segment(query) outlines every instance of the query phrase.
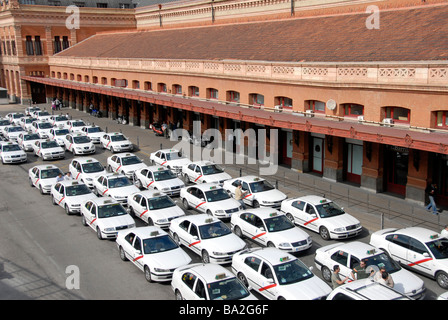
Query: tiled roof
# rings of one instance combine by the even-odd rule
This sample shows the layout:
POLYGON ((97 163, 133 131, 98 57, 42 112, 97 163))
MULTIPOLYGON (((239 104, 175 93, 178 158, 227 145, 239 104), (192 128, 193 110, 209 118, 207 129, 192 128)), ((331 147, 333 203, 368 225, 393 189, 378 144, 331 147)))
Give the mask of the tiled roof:
POLYGON ((371 14, 353 14, 260 22, 149 31, 138 31, 127 33, 98 34, 57 55, 61 56, 129 58, 222 60, 226 59, 295 62, 355 62, 447 60, 448 53, 448 5, 380 11, 380 28, 369 30, 366 26, 366 20, 371 14))

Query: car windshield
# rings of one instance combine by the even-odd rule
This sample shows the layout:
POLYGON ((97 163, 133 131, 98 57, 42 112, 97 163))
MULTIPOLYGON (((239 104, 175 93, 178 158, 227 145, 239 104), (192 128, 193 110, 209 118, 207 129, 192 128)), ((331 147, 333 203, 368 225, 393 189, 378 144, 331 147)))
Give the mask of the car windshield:
POLYGON ((300 260, 296 259, 294 260, 285 262, 285 263, 273 266, 274 268, 274 272, 276 275, 279 285, 286 285, 299 282, 313 277, 314 275, 300 260))
POLYGON ((10 125, 10 124, 9 120, 0 120, 0 126, 5 126, 10 125))
POLYGON ((94 173, 103 171, 104 169, 103 165, 99 162, 90 162, 88 163, 82 164, 82 168, 84 173, 94 173))
POLYGON ((214 164, 212 165, 206 165, 201 167, 202 169, 203 175, 209 175, 223 173, 224 171, 223 169, 218 166, 214 164))
POLYGON ((252 193, 255 193, 267 191, 274 189, 274 187, 266 180, 260 180, 262 181, 254 182, 250 183, 250 188, 252 193))
POLYGON ((128 178, 124 177, 118 177, 116 178, 110 178, 108 182, 109 188, 116 188, 128 186, 132 185, 128 178))
POLYGON ((21 151, 19 150, 21 150, 19 146, 16 144, 12 144, 10 145, 4 145, 3 148, 3 152, 21 151))
POLYGON ((63 174, 61 170, 58 168, 53 168, 51 169, 47 169, 41 170, 41 179, 45 179, 54 178, 58 176, 59 174, 63 174))
POLYGON ((38 134, 31 134, 27 135, 24 135, 23 140, 26 141, 35 140, 39 140, 40 138, 38 134))
POLYGON ((93 133, 102 132, 101 128, 99 127, 95 127, 91 128, 88 128, 87 131, 89 133, 93 133))
POLYGON ((68 121, 67 117, 65 116, 57 116, 55 119, 55 121, 68 121))
POLYGON ((122 160, 122 165, 127 166, 125 165, 130 165, 139 164, 143 162, 136 156, 129 156, 127 157, 123 157, 122 160))
POLYGON ((436 259, 447 259, 448 257, 448 239, 444 238, 442 238, 437 240, 425 243, 430 250, 436 259))
POLYGON ((321 218, 333 217, 336 216, 341 215, 345 213, 345 211, 341 209, 338 205, 333 202, 329 202, 321 204, 315 206, 317 211, 318 211, 321 218))
POLYGON ((166 153, 166 160, 174 160, 183 158, 180 154, 179 156, 179 152, 174 152, 170 153, 166 153))
POLYGON ((46 141, 41 143, 41 148, 46 149, 51 148, 55 148, 59 147, 59 146, 56 141, 46 141))
POLYGON ((206 191, 205 192, 206 198, 208 202, 212 202, 226 200, 230 198, 227 192, 223 189, 214 189, 216 190, 206 191))
POLYGON ((264 219, 264 223, 265 223, 268 232, 276 232, 294 228, 294 224, 284 215, 278 215, 280 216, 276 216, 264 219))
POLYGON ((199 232, 202 240, 208 239, 215 238, 227 235, 231 233, 231 230, 224 223, 220 221, 216 221, 216 222, 199 226, 199 232))
POLYGON ((77 196, 89 194, 92 192, 90 190, 86 185, 82 184, 78 184, 80 185, 75 185, 67 186, 66 189, 66 196, 68 197, 73 196, 77 196))
POLYGON ((91 141, 89 137, 85 136, 76 136, 73 138, 75 143, 77 144, 90 143, 91 141))
POLYGON ((49 116, 50 114, 46 111, 42 111, 44 112, 39 112, 38 116, 40 117, 43 116, 49 116))
POLYGON ((401 268, 398 263, 391 259, 388 255, 384 253, 380 253, 380 254, 363 259, 367 261, 366 264, 368 266, 374 265, 377 266, 380 270, 383 266, 385 268, 387 272, 391 274, 401 270, 401 268))
POLYGON ((234 277, 229 279, 225 279, 207 284, 207 288, 210 300, 239 300, 249 296, 250 293, 244 285, 234 277))
POLYGON ((46 122, 44 123, 38 124, 38 127, 41 129, 50 129, 54 127, 50 124, 51 123, 46 122))
POLYGON ((73 123, 72 121, 72 126, 75 127, 85 126, 86 124, 82 121, 74 121, 73 123))
POLYGON ((13 117, 15 119, 21 118, 25 116, 24 114, 14 114, 13 117))
POLYGON ((111 137, 111 141, 116 142, 121 141, 125 141, 127 140, 126 137, 125 137, 122 135, 112 135, 111 137))
POLYGON ((35 121, 35 119, 31 118, 27 118, 24 120, 26 124, 31 123, 35 121))
POLYGON ((164 252, 172 250, 178 248, 177 244, 167 235, 145 239, 143 241, 143 248, 144 254, 151 254, 164 252))
POLYGON ((59 136, 61 135, 65 135, 69 134, 69 130, 67 129, 61 129, 59 130, 55 130, 55 135, 59 136))
POLYGON ((111 204, 103 205, 98 207, 98 218, 106 218, 124 215, 128 213, 126 211, 124 208, 121 204, 117 203, 113 203, 115 204, 111 204))
POLYGON ((149 205, 149 210, 157 210, 171 207, 176 206, 176 205, 171 198, 165 195, 166 196, 161 196, 156 198, 148 199, 149 205))
POLYGON ((21 127, 10 127, 8 130, 8 132, 22 132, 25 130, 21 127))
POLYGON ((160 170, 162 171, 157 171, 153 172, 154 180, 157 181, 161 181, 168 180, 172 179, 177 178, 177 174, 176 176, 172 171, 168 170, 160 170))

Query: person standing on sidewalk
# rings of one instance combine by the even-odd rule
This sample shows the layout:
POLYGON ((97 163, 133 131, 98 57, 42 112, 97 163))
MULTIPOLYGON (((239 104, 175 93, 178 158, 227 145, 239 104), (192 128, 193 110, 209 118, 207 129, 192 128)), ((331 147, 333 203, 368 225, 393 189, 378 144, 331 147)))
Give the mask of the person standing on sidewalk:
POLYGON ((438 210, 435 201, 435 197, 437 190, 437 184, 433 183, 431 183, 425 190, 425 191, 429 198, 429 202, 430 201, 428 205, 425 209, 428 211, 430 211, 432 207, 432 212, 432 213, 436 215, 438 214, 438 210))

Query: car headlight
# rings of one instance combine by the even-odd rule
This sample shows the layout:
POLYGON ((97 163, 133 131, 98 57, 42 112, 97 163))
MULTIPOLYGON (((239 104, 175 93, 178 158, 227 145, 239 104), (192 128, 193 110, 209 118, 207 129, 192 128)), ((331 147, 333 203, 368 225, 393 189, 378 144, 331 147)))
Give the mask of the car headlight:
POLYGON ((280 242, 279 247, 291 247, 291 244, 289 243, 283 242, 285 243, 281 243, 280 242))
POLYGON ((87 179, 85 180, 90 182, 94 180, 91 178, 85 178, 87 179))
POLYGON ((170 270, 168 269, 154 268, 154 271, 157 272, 170 272, 170 270))
POLYGON ((135 227, 135 223, 131 224, 130 225, 129 223, 128 228, 134 228, 135 227))
POLYGON ((339 228, 335 228, 334 231, 337 232, 342 232, 346 231, 346 228, 345 227, 341 227, 339 228))
POLYGON ((238 210, 243 210, 243 208, 244 207, 240 206, 239 205, 238 210))
POLYGON ((213 251, 213 253, 212 251, 213 255, 218 256, 223 256, 228 254, 221 252, 217 252, 213 251))
POLYGON ((52 154, 50 153, 43 153, 43 156, 50 156, 52 154))
POLYGON ((222 214, 226 212, 223 210, 215 210, 215 214, 222 214))
POLYGON ((104 232, 108 232, 115 231, 115 227, 110 227, 112 228, 104 228, 104 232))
POLYGON ((75 147, 76 150, 82 150, 82 148, 80 147, 75 147))
POLYGON ((169 221, 166 219, 160 219, 155 222, 159 223, 166 223, 169 221))
POLYGON ((162 188, 161 191, 170 191, 170 188, 162 188))

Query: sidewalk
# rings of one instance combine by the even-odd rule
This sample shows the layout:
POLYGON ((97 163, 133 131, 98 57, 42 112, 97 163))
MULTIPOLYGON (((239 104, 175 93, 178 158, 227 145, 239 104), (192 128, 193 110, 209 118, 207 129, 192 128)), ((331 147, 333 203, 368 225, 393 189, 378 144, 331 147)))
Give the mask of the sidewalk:
MULTIPOLYGON (((307 173, 300 173, 285 167, 279 166, 276 175, 263 177, 268 180, 291 198, 312 194, 322 195, 336 202, 349 213, 358 218, 366 229, 371 233, 383 228, 417 226, 428 228, 439 233, 448 222, 447 210, 438 215, 434 215, 426 211, 422 205, 384 193, 374 193, 346 183, 335 182, 307 173)), ((111 119, 94 117, 84 112, 67 108, 55 113, 68 113, 74 118, 79 118, 99 126, 109 132, 122 131, 138 148, 136 153, 148 164, 150 153, 159 150, 161 146, 168 149, 178 143, 162 137, 156 137, 152 131, 133 126, 119 124, 111 119)), ((258 165, 251 165, 245 164, 241 165, 235 164, 225 164, 226 171, 233 177, 250 174, 258 175, 259 171, 258 165)), ((45 107, 51 112, 51 105, 46 104, 39 107, 45 107)), ((25 107, 17 105, 21 108, 25 107)))

